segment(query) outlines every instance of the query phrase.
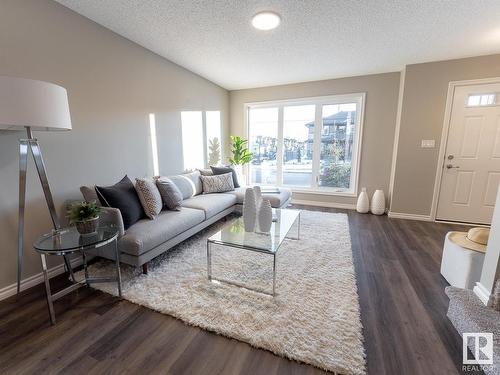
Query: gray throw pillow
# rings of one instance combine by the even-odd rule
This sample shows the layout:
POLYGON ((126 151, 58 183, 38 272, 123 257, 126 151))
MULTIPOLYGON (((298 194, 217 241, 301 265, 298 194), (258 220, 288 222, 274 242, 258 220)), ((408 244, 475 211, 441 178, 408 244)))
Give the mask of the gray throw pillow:
POLYGON ((203 194, 214 193, 220 193, 234 190, 234 187, 232 173, 228 173, 224 174, 211 176, 200 176, 203 186, 203 194))
MULTIPOLYGON (((196 191, 196 187, 194 185, 193 181, 184 175, 176 175, 172 176, 168 176, 167 178, 171 180, 176 186, 181 193, 183 199, 187 199, 195 195, 196 191)), ((164 177, 159 177, 162 178, 166 178, 164 177)))
POLYGON ((148 218, 153 219, 160 213, 163 206, 162 199, 159 191, 155 183, 152 179, 144 178, 136 178, 136 183, 135 187, 137 191, 139 198, 145 213, 148 218))
POLYGON ((227 173, 232 173, 233 182, 234 188, 236 188, 240 187, 237 176, 237 174, 233 167, 229 166, 210 166, 210 167, 212 171, 213 175, 219 175, 227 173))
POLYGON ((179 211, 181 208, 181 203, 183 199, 183 196, 181 192, 174 182, 170 179, 166 177, 161 177, 156 180, 156 184, 161 196, 164 205, 167 209, 179 211))
POLYGON ((198 195, 202 193, 203 192, 202 185, 200 178, 201 174, 199 170, 197 170, 187 173, 183 173, 185 174, 181 175, 186 177, 192 181, 194 186, 194 195, 198 195))

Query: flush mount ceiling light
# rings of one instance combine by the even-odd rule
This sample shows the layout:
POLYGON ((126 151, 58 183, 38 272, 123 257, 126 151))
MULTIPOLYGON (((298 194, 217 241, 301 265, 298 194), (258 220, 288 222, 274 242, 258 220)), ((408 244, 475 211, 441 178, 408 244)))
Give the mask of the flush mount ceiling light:
POLYGON ((280 15, 274 12, 270 11, 264 11, 260 12, 253 16, 252 20, 252 24, 256 29, 261 30, 270 30, 276 28, 280 23, 281 19, 280 15))

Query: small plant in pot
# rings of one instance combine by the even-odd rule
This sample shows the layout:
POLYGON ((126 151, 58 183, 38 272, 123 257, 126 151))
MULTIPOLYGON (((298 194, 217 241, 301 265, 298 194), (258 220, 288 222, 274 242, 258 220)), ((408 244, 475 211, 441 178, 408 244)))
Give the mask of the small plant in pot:
POLYGON ((94 234, 97 230, 99 219, 100 208, 95 201, 87 202, 83 201, 72 204, 68 210, 67 214, 70 224, 75 224, 76 227, 79 233, 83 235, 94 234))

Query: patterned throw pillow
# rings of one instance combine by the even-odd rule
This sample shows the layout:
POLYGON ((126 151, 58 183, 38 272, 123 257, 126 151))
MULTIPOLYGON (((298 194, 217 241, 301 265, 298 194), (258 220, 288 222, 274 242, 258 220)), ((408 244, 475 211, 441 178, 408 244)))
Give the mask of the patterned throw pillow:
POLYGON ((220 193, 234 190, 234 187, 232 173, 228 173, 224 174, 211 176, 200 176, 203 186, 203 194, 214 193, 220 193))
POLYGON ((161 196, 163 203, 167 209, 179 211, 181 207, 181 203, 183 199, 182 193, 173 181, 167 177, 161 177, 156 180, 156 184, 161 196))
POLYGON ((145 214, 151 219, 155 219, 157 215, 161 212, 163 205, 160 193, 155 183, 150 179, 142 179, 136 178, 136 188, 139 198, 144 210, 145 214))
POLYGON ((210 166, 213 175, 218 175, 228 173, 232 173, 233 183, 235 188, 241 187, 240 186, 238 180, 237 174, 235 170, 232 166, 210 166))

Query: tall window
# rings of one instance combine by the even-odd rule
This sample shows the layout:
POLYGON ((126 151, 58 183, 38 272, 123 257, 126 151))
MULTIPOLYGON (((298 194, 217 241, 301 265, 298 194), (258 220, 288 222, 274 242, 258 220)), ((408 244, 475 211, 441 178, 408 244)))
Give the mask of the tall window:
POLYGON ((254 108, 249 113, 249 147, 254 156, 250 164, 250 178, 253 183, 260 184, 277 184, 276 174, 277 170, 278 141, 278 112, 277 108, 254 108))
POLYGON ((220 111, 183 111, 181 114, 183 157, 185 170, 190 170, 205 167, 211 165, 217 165, 221 163, 223 157, 222 153, 221 124, 221 120, 220 111))
POLYGON ((359 158, 361 143, 361 132, 364 101, 364 93, 315 98, 251 104, 247 104, 249 145, 254 156, 249 168, 250 184, 275 184, 291 187, 297 190, 353 195, 357 194, 357 182, 359 158))

